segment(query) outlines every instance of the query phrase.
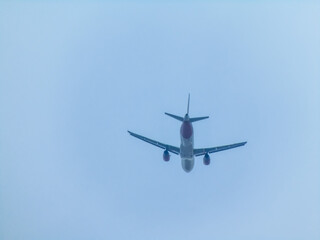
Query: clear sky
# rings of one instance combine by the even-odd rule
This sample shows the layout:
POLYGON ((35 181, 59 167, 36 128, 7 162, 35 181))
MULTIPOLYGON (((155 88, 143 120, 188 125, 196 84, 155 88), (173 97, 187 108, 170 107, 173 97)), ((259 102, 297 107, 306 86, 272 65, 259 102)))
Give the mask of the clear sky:
POLYGON ((184 1, 148 3, 144 1, 129 2, 49 1, 1 1, 0 6, 0 239, 8 240, 107 239, 246 239, 301 239, 320 240, 320 5, 315 1, 264 1, 212 2, 184 1), (179 146, 179 122, 164 115, 165 111, 179 115, 186 114, 187 94, 191 94, 190 117, 209 115, 210 119, 194 123, 195 147, 211 147, 248 140, 247 146, 211 155, 212 164, 204 167, 201 157, 197 158, 194 170, 188 174, 182 170, 179 156, 173 156, 168 164, 162 160, 162 150, 129 136, 128 129, 159 141, 179 146))

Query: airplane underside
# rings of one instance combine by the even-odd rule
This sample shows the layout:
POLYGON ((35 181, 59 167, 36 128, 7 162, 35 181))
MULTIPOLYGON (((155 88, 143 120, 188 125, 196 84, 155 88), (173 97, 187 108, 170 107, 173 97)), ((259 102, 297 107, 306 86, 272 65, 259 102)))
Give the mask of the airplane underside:
POLYGON ((202 148, 194 149, 194 138, 192 122, 203 120, 208 118, 208 116, 204 117, 189 118, 189 106, 190 96, 189 94, 187 112, 184 117, 174 115, 169 113, 164 113, 173 118, 182 122, 180 130, 180 137, 181 141, 180 148, 170 145, 162 143, 129 131, 128 130, 129 134, 141 140, 158 147, 164 149, 163 156, 163 160, 167 162, 170 160, 170 156, 169 152, 175 154, 180 155, 181 159, 181 163, 182 167, 185 172, 189 172, 193 169, 194 165, 194 160, 196 156, 203 156, 203 161, 204 165, 210 165, 210 158, 209 154, 230 149, 239 147, 244 145, 248 142, 242 142, 229 145, 220 146, 216 147, 202 148))
POLYGON ((191 133, 188 139, 187 139, 183 137, 187 134, 184 134, 183 130, 185 122, 184 122, 181 127, 181 140, 180 151, 181 161, 182 167, 185 172, 189 172, 193 169, 194 165, 193 145, 193 129, 191 123, 189 123, 191 124, 187 127, 191 129, 187 130, 191 133))

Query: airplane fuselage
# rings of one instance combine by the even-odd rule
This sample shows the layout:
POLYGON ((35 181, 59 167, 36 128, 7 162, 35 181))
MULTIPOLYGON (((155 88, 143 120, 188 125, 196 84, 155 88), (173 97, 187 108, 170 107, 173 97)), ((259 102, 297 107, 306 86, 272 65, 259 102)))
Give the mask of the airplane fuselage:
POLYGON ((194 140, 193 127, 191 122, 190 122, 188 114, 186 114, 180 129, 180 137, 181 141, 180 148, 180 154, 182 167, 184 171, 189 172, 193 169, 194 165, 194 156, 193 152, 194 146, 194 140))

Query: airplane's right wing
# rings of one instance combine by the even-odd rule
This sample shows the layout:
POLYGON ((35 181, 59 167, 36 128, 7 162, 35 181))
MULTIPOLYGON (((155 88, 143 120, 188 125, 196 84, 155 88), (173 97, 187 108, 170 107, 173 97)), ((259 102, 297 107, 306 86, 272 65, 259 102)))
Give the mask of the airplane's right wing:
POLYGON ((235 143, 235 144, 221 146, 208 148, 196 149, 194 149, 194 155, 197 156, 205 155, 207 153, 212 153, 226 150, 242 146, 246 144, 248 142, 243 142, 239 143, 235 143))
POLYGON ((135 137, 141 140, 151 144, 160 148, 165 149, 172 153, 179 155, 180 151, 180 148, 159 142, 145 137, 132 132, 128 131, 130 135, 135 137))

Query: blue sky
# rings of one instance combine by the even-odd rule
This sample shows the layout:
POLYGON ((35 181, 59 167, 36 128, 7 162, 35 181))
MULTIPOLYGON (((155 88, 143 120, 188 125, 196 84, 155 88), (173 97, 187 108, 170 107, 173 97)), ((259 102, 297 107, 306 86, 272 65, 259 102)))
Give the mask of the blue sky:
POLYGON ((320 136, 320 5, 315 2, 268 1, 256 3, 250 1, 236 2, 153 2, 102 2, 20 1, 14 2, 2 1, 0 8, 0 239, 252 239, 320 239, 320 136), (209 119, 194 124, 196 147, 206 147, 248 141, 245 147, 213 154, 211 166, 203 166, 201 157, 197 159, 194 170, 187 175, 182 169, 179 157, 175 156, 167 163, 162 160, 162 150, 128 136, 127 129, 166 143, 178 146, 180 123, 164 115, 165 111, 179 115, 186 114, 187 94, 191 93, 190 116, 210 115, 209 119))

